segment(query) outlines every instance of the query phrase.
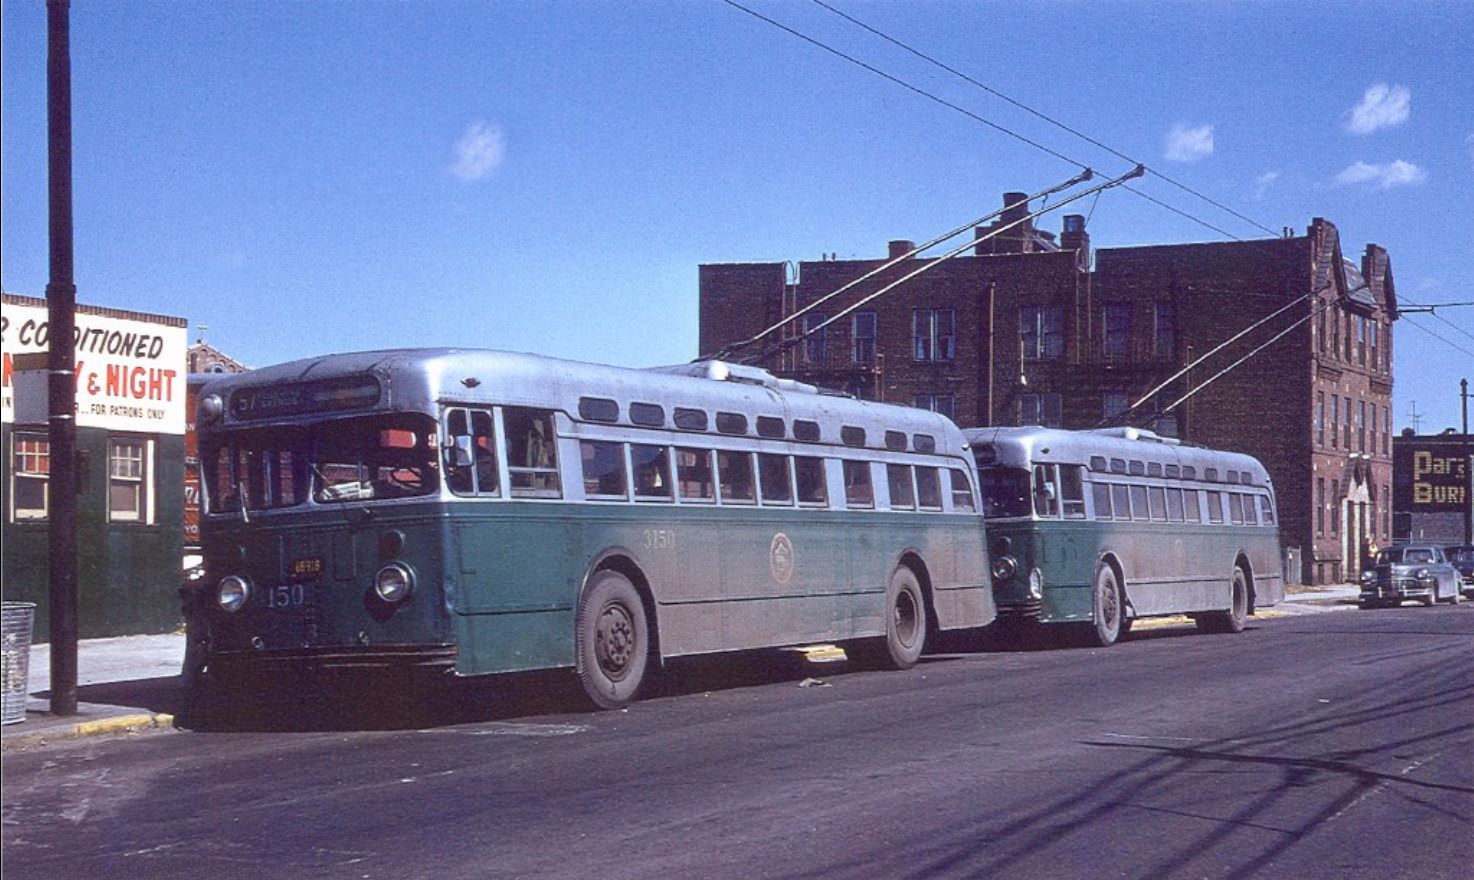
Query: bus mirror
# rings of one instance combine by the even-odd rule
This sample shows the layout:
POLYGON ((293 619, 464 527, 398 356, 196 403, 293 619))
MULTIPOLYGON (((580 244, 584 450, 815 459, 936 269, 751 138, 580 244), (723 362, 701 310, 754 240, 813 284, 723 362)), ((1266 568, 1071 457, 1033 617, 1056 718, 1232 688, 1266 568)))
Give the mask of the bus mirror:
POLYGON ((473 463, 473 438, 468 435, 457 435, 453 438, 453 465, 459 468, 470 467, 473 463))

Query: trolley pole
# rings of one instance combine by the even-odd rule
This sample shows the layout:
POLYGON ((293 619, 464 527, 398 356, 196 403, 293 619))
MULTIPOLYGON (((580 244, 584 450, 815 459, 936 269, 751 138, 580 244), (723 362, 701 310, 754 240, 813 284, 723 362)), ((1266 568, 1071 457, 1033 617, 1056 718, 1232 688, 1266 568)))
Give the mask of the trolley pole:
POLYGON ((76 292, 73 273, 72 155, 69 19, 69 0, 47 0, 48 26, 47 80, 48 84, 49 280, 46 290, 49 330, 48 365, 49 485, 49 612, 51 711, 66 717, 77 712, 78 650, 77 459, 76 453, 75 328, 76 292))

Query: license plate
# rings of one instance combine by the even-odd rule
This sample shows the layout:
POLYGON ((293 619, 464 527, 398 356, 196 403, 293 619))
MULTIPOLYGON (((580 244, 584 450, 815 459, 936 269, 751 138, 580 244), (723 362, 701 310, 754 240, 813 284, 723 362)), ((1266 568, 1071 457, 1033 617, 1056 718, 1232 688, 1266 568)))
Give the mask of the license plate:
POLYGON ((301 581, 314 579, 321 574, 324 568, 324 561, 322 557, 304 557, 293 560, 287 572, 289 581, 301 581))

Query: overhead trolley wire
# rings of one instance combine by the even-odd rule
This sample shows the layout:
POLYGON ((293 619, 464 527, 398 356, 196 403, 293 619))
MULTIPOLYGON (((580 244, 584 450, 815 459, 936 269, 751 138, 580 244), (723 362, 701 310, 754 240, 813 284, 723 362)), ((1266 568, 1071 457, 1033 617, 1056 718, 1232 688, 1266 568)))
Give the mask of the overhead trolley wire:
POLYGON ((1056 211, 1075 201, 1120 185, 1145 173, 1145 166, 1138 165, 1132 171, 1064 198, 1058 203, 1024 215, 927 262, 913 271, 906 274, 854 303, 799 335, 784 340, 777 345, 764 350, 754 359, 762 362, 795 346, 810 336, 818 333, 865 305, 886 294, 902 284, 975 247, 979 242, 988 240, 1047 213, 1056 211))
MULTIPOLYGON (((755 343, 823 304, 869 279, 936 246, 999 216, 1006 210, 1005 206, 959 226, 886 261, 869 271, 789 315, 750 338, 729 344, 716 353, 699 359, 723 359, 742 349, 755 343)), ((1080 174, 1068 180, 1028 196, 1024 203, 1059 192, 1092 179, 1093 173, 1088 167, 1080 174)))
MULTIPOLYGON (((818 6, 901 49, 1006 102, 1133 165, 1143 164, 1136 159, 980 81, 968 74, 868 24, 822 0, 811 0, 818 6)), ((1271 235, 1277 235, 1274 230, 1155 169, 1148 169, 1149 173, 1195 197, 1271 235)), ((1231 238, 1238 238, 1191 215, 1166 205, 1131 187, 1124 188, 1154 203, 1205 225, 1231 238)))

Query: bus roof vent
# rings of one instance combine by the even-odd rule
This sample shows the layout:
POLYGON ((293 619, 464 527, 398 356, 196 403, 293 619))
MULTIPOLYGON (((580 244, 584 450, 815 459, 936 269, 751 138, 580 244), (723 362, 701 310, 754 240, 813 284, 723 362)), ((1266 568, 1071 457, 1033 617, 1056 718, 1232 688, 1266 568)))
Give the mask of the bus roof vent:
POLYGON ((1172 445, 1180 445, 1180 439, 1160 435, 1147 429, 1127 426, 1094 429, 1090 432, 1106 436, 1119 437, 1128 440, 1137 440, 1154 442, 1172 445))
POLYGON ((771 372, 760 367, 717 360, 706 360, 671 366, 647 368, 648 371, 702 378, 718 381, 727 381, 752 384, 792 393, 818 394, 819 389, 814 385, 776 376, 771 372))

